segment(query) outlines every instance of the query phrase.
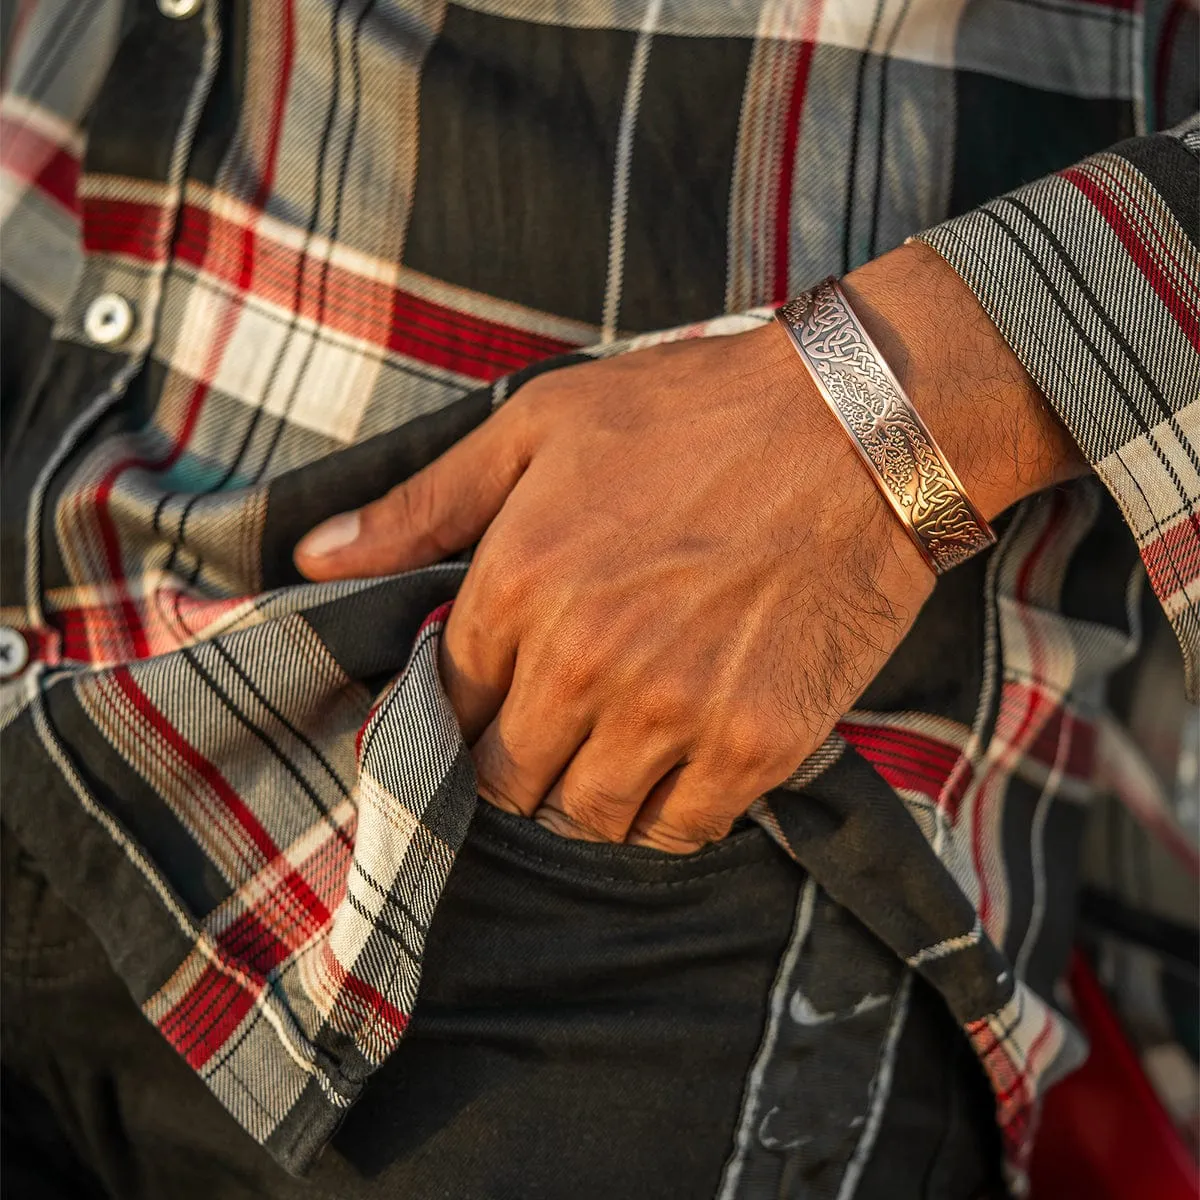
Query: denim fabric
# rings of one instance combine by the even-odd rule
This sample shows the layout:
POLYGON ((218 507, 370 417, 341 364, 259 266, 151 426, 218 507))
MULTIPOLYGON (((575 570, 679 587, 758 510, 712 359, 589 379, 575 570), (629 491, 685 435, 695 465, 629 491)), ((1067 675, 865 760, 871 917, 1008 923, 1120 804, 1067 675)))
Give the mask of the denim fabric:
POLYGON ((232 1119, 135 1007, 82 920, 59 902, 11 837, 4 838, 4 1195, 86 1198, 391 1197, 515 1200, 577 1200, 836 1196, 855 1157, 856 1197, 965 1197, 984 1195, 1000 1159, 988 1088, 965 1039, 933 992, 892 965, 896 959, 801 873, 758 826, 744 825, 724 842, 683 859, 644 849, 566 842, 535 824, 481 806, 432 924, 422 988, 410 1031, 348 1116, 334 1142, 303 1181, 288 1175, 232 1119), (735 1181, 729 1177, 735 1144, 750 1120, 753 1146, 735 1181), (769 1084, 766 1120, 749 1108, 750 1077, 769 1084), (871 1115, 884 1056, 889 1061, 888 1101, 871 1115), (860 1153, 869 1120, 873 1153, 860 1153))

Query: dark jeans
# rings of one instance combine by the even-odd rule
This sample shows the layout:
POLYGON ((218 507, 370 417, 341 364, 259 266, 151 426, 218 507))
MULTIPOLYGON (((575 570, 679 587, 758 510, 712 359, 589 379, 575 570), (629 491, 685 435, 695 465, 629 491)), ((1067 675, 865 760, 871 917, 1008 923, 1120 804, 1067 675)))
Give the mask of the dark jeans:
POLYGON ((242 1131, 136 1009, 83 920, 60 902, 10 836, 3 839, 3 1194, 7 1197, 279 1197, 546 1200, 802 1197, 963 1198, 997 1195, 998 1149, 990 1095, 976 1061, 940 1001, 798 871, 756 826, 741 827, 726 842, 682 860, 641 849, 565 842, 535 825, 482 806, 433 921, 417 1012, 402 1046, 380 1070, 307 1180, 289 1177, 242 1131))

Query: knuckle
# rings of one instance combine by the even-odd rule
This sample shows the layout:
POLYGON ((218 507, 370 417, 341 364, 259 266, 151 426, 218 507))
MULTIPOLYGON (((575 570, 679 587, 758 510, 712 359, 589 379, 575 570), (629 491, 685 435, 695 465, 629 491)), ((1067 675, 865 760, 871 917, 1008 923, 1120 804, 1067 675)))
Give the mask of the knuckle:
POLYGON ((600 671, 594 657, 581 653, 572 653, 562 657, 556 662, 550 683, 550 688, 554 696, 561 701, 573 701, 583 698, 594 690, 600 676, 600 671))
POLYGON ((560 578, 562 571, 559 559, 562 541, 546 523, 504 528, 502 544, 497 548, 503 556, 503 569, 515 577, 514 582, 530 592, 543 580, 560 578))
POLYGON ((413 480, 413 484, 409 490, 411 514, 418 527, 432 533, 436 530, 438 513, 442 510, 439 502, 441 489, 439 472, 430 470, 423 472, 413 480))
POLYGON ((689 853, 705 845, 721 840, 728 835, 733 820, 722 813, 706 810, 695 810, 664 820, 660 819, 643 832, 643 836, 661 849, 676 853, 689 853))
POLYGON ((444 635, 446 647, 455 662, 468 669, 477 669, 485 659, 488 648, 495 641, 496 627, 477 597, 461 594, 455 603, 451 620, 444 635))
POLYGON ((609 840, 619 840, 623 838, 630 822, 632 805, 628 799, 601 785, 589 782, 573 789, 563 797, 563 809, 572 822, 586 831, 609 840))
POLYGON ((532 593, 532 574, 518 565, 520 560, 515 556, 505 556, 507 561, 496 563, 494 555, 482 581, 480 590, 491 612, 501 617, 519 610, 528 603, 532 593))
POLYGON ((546 407, 547 393, 553 390, 554 384, 550 377, 555 373, 550 372, 537 375, 523 384, 505 400, 493 419, 503 422, 509 435, 509 441, 519 444, 527 444, 538 430, 546 407))
POLYGON ((499 736, 482 739, 473 752, 479 794, 498 807, 517 813, 529 813, 536 799, 532 796, 528 787, 517 755, 499 736))
POLYGON ((738 772, 743 772, 760 769, 768 758, 773 757, 767 734, 760 716, 744 710, 738 710, 727 715, 722 723, 721 730, 722 757, 729 767, 738 772))
POLYGON ((432 474, 427 472, 417 475, 394 487, 387 497, 387 514, 389 523, 396 534, 410 537, 417 536, 423 539, 431 539, 434 534, 436 507, 435 482, 432 474))
POLYGON ((536 446, 544 436, 549 418, 555 411, 554 405, 545 403, 544 397, 547 387, 543 376, 537 376, 506 396, 488 419, 495 437, 491 444, 494 454, 491 468, 503 474, 519 471, 528 463, 536 446))

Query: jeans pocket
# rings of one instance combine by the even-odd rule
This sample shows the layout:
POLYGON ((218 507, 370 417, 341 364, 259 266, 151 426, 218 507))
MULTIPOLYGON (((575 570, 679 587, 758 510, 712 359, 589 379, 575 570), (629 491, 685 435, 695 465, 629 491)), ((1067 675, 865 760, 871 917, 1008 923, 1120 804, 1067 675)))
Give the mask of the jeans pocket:
POLYGON ((483 964, 500 956, 517 971, 523 962, 531 987, 545 994, 585 996, 618 995, 625 983, 639 988, 655 979, 670 993, 679 972, 724 958, 736 974, 735 964, 756 964, 789 926, 803 875, 759 826, 749 825, 690 855, 676 855, 651 848, 566 839, 530 819, 501 811, 481 800, 431 927, 426 963, 437 962, 440 947, 452 943, 459 958, 473 964, 465 975, 479 978, 483 964), (578 980, 593 979, 597 989, 578 991, 578 980))
POLYGON ((611 885, 610 890, 680 886, 722 875, 730 875, 775 860, 779 853, 763 830, 750 822, 741 823, 725 838, 688 854, 677 854, 651 847, 567 838, 550 830, 533 819, 508 813, 481 800, 473 821, 471 839, 525 865, 530 871, 585 883, 590 880, 599 885, 611 885))
MULTIPOLYGON (((739 970, 755 979, 774 962, 790 928, 803 875, 759 827, 750 825, 693 854, 680 856, 648 848, 566 839, 530 819, 499 811, 482 800, 435 912, 427 939, 421 997, 427 1002, 436 994, 466 1005, 491 1003, 499 993, 519 1007, 558 997, 564 1004, 623 1003, 636 993, 654 1007, 664 1003, 678 1013, 688 1008, 679 982, 692 971, 701 977, 715 963, 724 963, 720 992, 730 983, 736 990, 739 970)), ((743 994, 753 996, 757 982, 743 994)))
POLYGON ((392 1171, 409 1192, 481 1196, 712 1196, 729 1147, 747 1072, 762 1033, 771 984, 793 923, 803 873, 754 825, 692 855, 572 840, 481 801, 433 916, 426 942, 421 986, 409 1033, 347 1122, 339 1146, 370 1170, 392 1171), (506 1147, 481 1163, 473 1148, 485 1143, 506 1147))

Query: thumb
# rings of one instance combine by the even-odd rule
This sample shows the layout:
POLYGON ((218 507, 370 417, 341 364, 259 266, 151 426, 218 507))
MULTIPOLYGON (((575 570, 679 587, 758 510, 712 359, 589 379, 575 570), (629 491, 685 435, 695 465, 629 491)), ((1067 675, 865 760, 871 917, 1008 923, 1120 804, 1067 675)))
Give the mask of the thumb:
POLYGON ((316 526, 296 546, 293 559, 301 573, 315 581, 388 574, 434 563, 476 542, 495 517, 527 466, 532 453, 526 424, 516 419, 516 405, 503 407, 439 458, 377 500, 357 510, 341 513, 316 526))

